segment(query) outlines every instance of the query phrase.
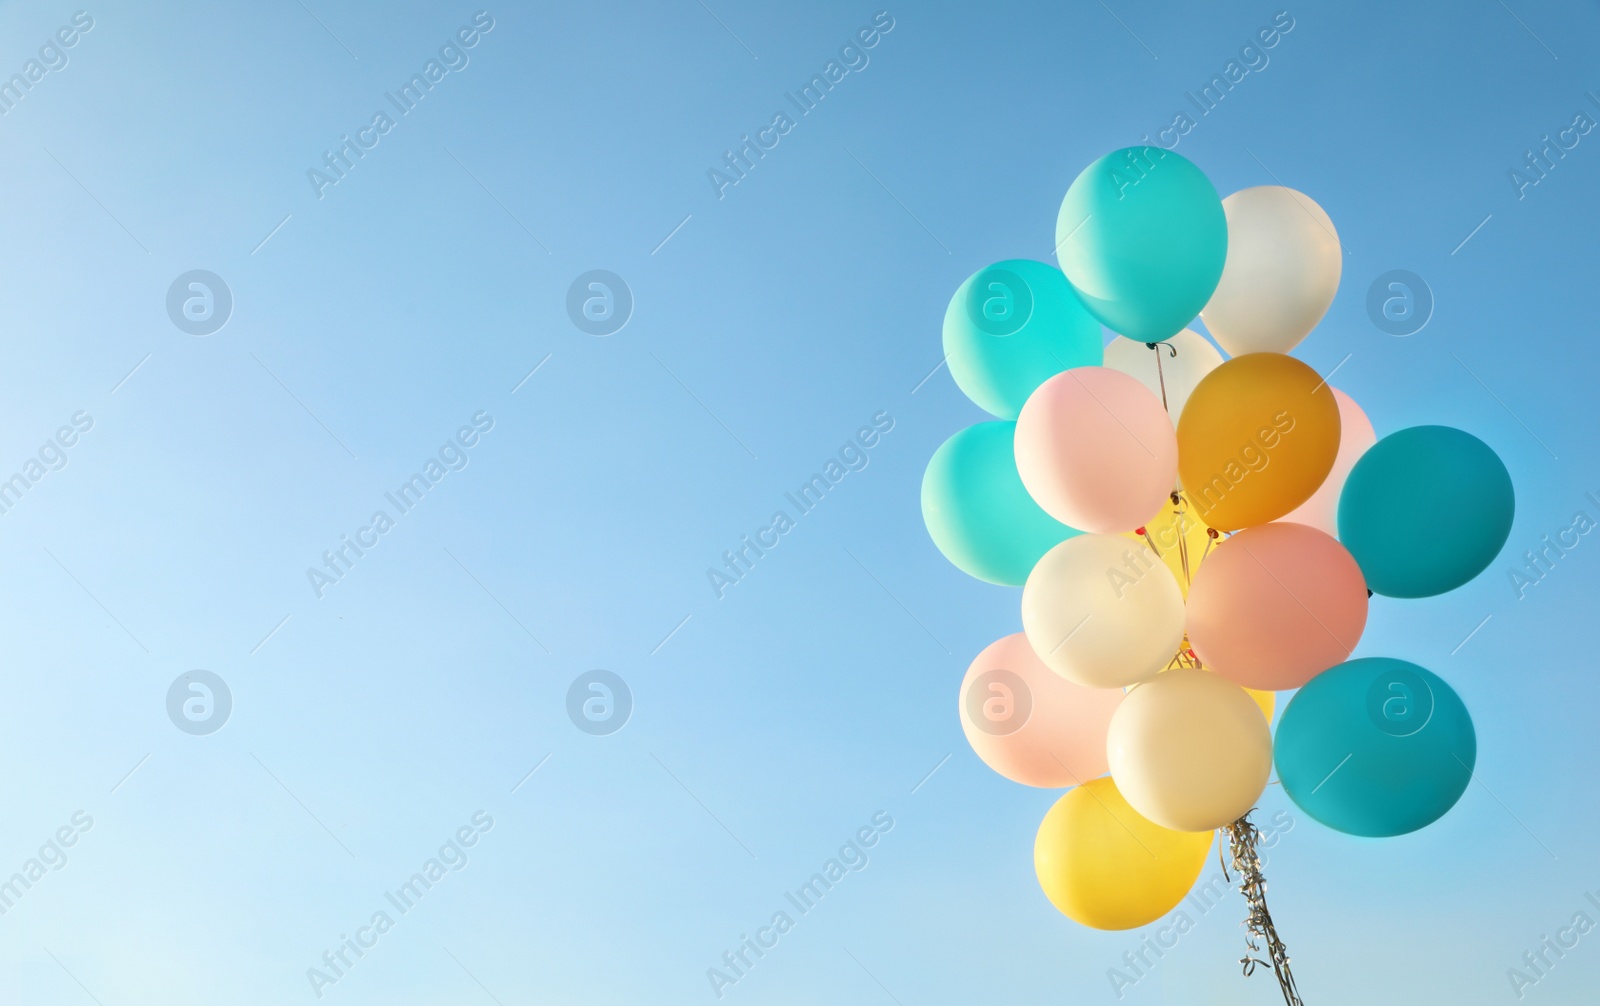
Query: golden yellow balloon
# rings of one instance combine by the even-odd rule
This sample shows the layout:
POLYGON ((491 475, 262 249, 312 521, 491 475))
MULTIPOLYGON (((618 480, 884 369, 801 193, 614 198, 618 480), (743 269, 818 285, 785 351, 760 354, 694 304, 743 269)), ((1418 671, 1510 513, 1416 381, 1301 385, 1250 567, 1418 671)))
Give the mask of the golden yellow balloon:
POLYGON ((1176 832, 1151 823, 1127 805, 1111 777, 1100 777, 1070 790, 1047 812, 1037 834, 1034 852, 1036 873, 1042 888, 1055 907, 1077 923, 1101 930, 1126 930, 1149 924, 1170 912, 1192 887, 1204 866, 1212 841, 1212 832, 1194 833, 1176 832))
POLYGON ((1176 503, 1169 501, 1139 529, 1125 535, 1140 542, 1143 559, 1151 565, 1158 557, 1176 580, 1182 593, 1186 598, 1190 583, 1207 553, 1216 543, 1210 539, 1207 526, 1197 515, 1181 490, 1176 503))
POLYGON ((1339 407, 1332 390, 1315 370, 1300 361, 1278 353, 1252 353, 1229 360, 1208 374, 1197 386, 1185 406, 1178 425, 1179 475, 1196 515, 1211 527, 1229 531, 1266 523, 1288 514, 1315 493, 1332 469, 1341 437, 1339 407))

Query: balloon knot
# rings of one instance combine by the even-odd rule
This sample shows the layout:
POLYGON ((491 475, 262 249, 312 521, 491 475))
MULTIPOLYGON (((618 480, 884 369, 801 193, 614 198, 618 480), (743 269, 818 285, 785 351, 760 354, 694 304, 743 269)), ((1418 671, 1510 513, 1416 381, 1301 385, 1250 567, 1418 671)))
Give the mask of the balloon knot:
POLYGON ((1146 528, 1142 526, 1135 530, 1135 533, 1141 536, 1146 535, 1146 528))

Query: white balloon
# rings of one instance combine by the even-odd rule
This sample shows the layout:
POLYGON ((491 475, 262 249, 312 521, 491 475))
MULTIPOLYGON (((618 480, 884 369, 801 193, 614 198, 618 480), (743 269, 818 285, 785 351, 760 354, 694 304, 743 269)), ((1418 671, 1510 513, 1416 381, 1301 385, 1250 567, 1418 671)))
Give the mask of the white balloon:
POLYGON ((1271 733, 1258 705, 1242 688, 1209 671, 1180 667, 1132 688, 1114 714, 1108 732, 1107 753, 1113 779, 1130 806, 1153 823, 1178 831, 1199 832, 1224 827, 1248 813, 1262 794, 1270 775, 1273 753, 1271 733))
POLYGON ((1199 381, 1223 362, 1222 354, 1197 332, 1187 329, 1152 347, 1119 335, 1104 349, 1104 366, 1132 376, 1139 381, 1164 403, 1175 427, 1185 403, 1199 381))
POLYGON ((1333 468, 1316 493, 1302 505, 1278 520, 1309 525, 1337 538, 1337 514, 1339 497, 1350 471, 1365 451, 1377 442, 1374 428, 1362 409, 1346 393, 1330 387, 1339 406, 1340 418, 1340 441, 1333 468))
POLYGON ((1083 534, 1064 541, 1042 556, 1030 574, 1023 589, 1021 617, 1029 645, 1047 666, 1070 681, 1090 687, 1117 688, 1156 676, 1170 663, 1184 637, 1184 603, 1178 584, 1162 562, 1137 540, 1117 535, 1083 534))
POLYGON ((1200 313, 1210 333, 1231 357, 1256 352, 1289 353, 1323 318, 1336 293, 1342 270, 1342 249, 1331 219, 1316 202, 1298 191, 1279 186, 1261 186, 1241 190, 1222 200, 1228 227, 1228 245, 1223 274, 1209 304, 1200 313))

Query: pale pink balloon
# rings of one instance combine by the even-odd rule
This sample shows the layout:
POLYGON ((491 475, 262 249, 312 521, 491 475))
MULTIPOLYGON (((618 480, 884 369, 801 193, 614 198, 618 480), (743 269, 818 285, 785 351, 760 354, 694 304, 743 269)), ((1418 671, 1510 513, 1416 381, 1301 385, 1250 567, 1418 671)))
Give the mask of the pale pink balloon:
POLYGON ((1274 522, 1239 531, 1214 548, 1197 572, 1186 601, 1186 626, 1190 645, 1208 669, 1242 686, 1259 690, 1296 689, 1320 672, 1345 661, 1361 637, 1369 611, 1365 579, 1351 554, 1332 536, 1304 524, 1274 522))
POLYGON ((1346 394, 1330 387, 1338 404, 1341 424, 1341 437, 1334 465, 1321 487, 1304 504, 1279 520, 1312 526, 1337 537, 1337 513, 1339 497, 1348 474, 1362 454, 1377 441, 1374 428, 1362 409, 1346 394))
POLYGON ((1016 464, 1024 486, 1040 507, 1058 520, 1080 530, 1098 533, 1123 533, 1139 527, 1166 502, 1177 477, 1177 438, 1170 419, 1160 401, 1134 377, 1103 367, 1085 367, 1066 370, 1039 385, 1019 413, 1015 434, 1016 464))
POLYGON ((1044 788, 1065 788, 1102 775, 1108 771, 1106 737, 1112 714, 1124 698, 1122 690, 1089 688, 1066 680, 1040 661, 1021 632, 1000 639, 983 650, 970 666, 960 687, 959 712, 962 728, 974 752, 993 770, 1017 783, 1044 788))

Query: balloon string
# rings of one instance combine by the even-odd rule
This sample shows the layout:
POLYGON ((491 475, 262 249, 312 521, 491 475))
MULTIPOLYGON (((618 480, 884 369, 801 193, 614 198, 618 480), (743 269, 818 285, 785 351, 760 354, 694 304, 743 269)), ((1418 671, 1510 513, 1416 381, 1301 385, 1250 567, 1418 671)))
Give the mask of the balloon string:
MULTIPOLYGON (((1162 397, 1163 408, 1170 412, 1167 400, 1160 354, 1160 343, 1146 343, 1147 347, 1154 351, 1155 355, 1162 397)), ((1176 357, 1176 348, 1169 345, 1168 348, 1172 351, 1172 355, 1176 357)))
MULTIPOLYGON (((1290 960, 1286 948, 1278 935, 1265 899, 1266 885, 1257 848, 1261 835, 1247 814, 1224 829, 1228 839, 1233 869, 1240 874, 1239 890, 1247 902, 1249 913, 1245 923, 1248 952, 1240 960, 1245 977, 1253 975, 1257 966, 1270 963, 1287 1006, 1303 1006, 1290 967, 1290 960), (1259 957, 1264 943, 1267 954, 1266 961, 1259 957)), ((1223 873, 1228 876, 1228 864, 1223 862, 1223 873)))
POLYGON ((1178 519, 1177 523, 1179 531, 1178 541, 1180 561, 1184 576, 1186 586, 1192 586, 1192 575, 1189 560, 1187 542, 1186 511, 1182 508, 1183 497, 1175 491, 1170 495, 1174 506, 1174 512, 1178 519))

